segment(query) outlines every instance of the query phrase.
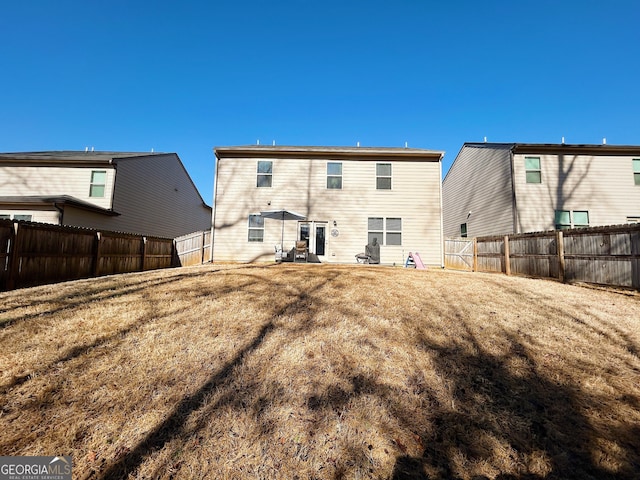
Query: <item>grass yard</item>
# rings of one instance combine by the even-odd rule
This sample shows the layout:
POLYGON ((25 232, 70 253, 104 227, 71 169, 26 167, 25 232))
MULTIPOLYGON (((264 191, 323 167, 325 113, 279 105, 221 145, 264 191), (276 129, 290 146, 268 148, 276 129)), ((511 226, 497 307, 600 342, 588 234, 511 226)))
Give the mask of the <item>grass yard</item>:
POLYGON ((73 455, 74 478, 281 479, 640 479, 640 294, 558 284, 551 281, 491 275, 364 266, 290 265, 215 265, 123 275, 0 293, 0 455, 73 455))

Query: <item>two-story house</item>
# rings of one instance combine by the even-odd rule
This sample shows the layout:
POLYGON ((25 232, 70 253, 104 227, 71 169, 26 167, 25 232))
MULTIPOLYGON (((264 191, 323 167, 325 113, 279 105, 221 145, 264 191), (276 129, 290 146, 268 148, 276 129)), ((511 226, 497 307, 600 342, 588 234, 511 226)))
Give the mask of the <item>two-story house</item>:
POLYGON ((176 153, 143 153, 72 151, 51 151, 47 152, 0 153, 0 218, 5 218, 83 227, 172 238, 185 234, 211 228, 211 207, 206 205, 176 153))
POLYGON ((441 195, 441 162, 444 152, 406 148, 252 146, 215 147, 216 158, 213 220, 214 228, 213 261, 265 261, 274 259, 274 247, 282 242, 284 251, 291 250, 295 241, 306 240, 310 252, 322 262, 355 263, 357 254, 365 251, 365 246, 376 238, 380 248, 380 263, 402 265, 410 252, 418 252, 425 264, 443 266, 443 249, 441 195), (261 212, 281 209, 295 212, 305 218, 291 221, 279 221, 264 217, 261 212))
POLYGON ((640 222, 640 146, 498 143, 464 143, 443 182, 444 233, 446 237, 471 237, 640 222))

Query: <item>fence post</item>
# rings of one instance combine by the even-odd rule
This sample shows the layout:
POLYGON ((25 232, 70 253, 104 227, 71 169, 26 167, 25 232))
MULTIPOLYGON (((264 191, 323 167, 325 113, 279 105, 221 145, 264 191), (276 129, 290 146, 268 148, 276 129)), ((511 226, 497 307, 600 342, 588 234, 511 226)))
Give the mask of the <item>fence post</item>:
POLYGON ((509 239, 509 235, 505 235, 504 238, 504 254, 505 270, 505 274, 507 275, 511 275, 510 262, 509 239))
POLYGON ((565 279, 565 264, 563 232, 559 229, 556 234, 557 251, 558 259, 558 277, 559 281, 564 283, 565 279))
POLYGON ((204 230, 202 233, 201 252, 201 265, 204 264, 205 246, 205 236, 206 232, 204 230))
POLYGON ((171 267, 175 267, 177 263, 177 242, 175 238, 174 237, 172 241, 171 252, 171 261, 170 263, 171 267))
POLYGON ((9 245, 10 251, 8 252, 8 272, 6 290, 12 290, 16 288, 16 286, 19 274, 19 251, 20 249, 18 245, 19 237, 19 223, 15 222, 13 224, 13 230, 9 245))
POLYGON ((478 257, 477 237, 473 237, 473 254, 472 265, 472 269, 473 273, 478 271, 478 266, 477 255, 478 257))
POLYGON ((142 258, 141 271, 145 271, 146 265, 147 244, 147 238, 145 235, 142 239, 142 258))
POLYGON ((101 255, 102 237, 101 232, 97 231, 95 236, 94 259, 93 276, 96 277, 100 276, 100 267, 101 255))

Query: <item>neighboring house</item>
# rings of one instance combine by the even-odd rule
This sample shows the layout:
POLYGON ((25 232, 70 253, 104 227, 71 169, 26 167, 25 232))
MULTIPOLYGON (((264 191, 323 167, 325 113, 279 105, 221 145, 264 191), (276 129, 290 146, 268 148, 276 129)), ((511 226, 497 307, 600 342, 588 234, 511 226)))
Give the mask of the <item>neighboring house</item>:
POLYGON ((376 238, 380 246, 380 260, 382 264, 402 265, 410 252, 418 252, 425 264, 443 266, 443 246, 441 204, 441 162, 444 152, 418 149, 400 148, 239 146, 214 148, 216 159, 214 195, 214 261, 274 261, 274 248, 282 242, 285 252, 292 249, 296 240, 305 240, 310 252, 322 262, 339 263, 356 263, 356 255, 365 251, 365 246, 376 238), (280 209, 289 210, 304 215, 305 221, 284 221, 265 218, 260 212, 280 209))
POLYGON ((84 227, 171 238, 192 232, 211 229, 211 208, 205 204, 177 154, 70 151, 52 151, 48 152, 0 153, 0 218, 5 218, 84 227))
POLYGON ((471 237, 583 227, 640 222, 640 146, 498 143, 465 143, 443 181, 444 232, 446 237, 471 237))

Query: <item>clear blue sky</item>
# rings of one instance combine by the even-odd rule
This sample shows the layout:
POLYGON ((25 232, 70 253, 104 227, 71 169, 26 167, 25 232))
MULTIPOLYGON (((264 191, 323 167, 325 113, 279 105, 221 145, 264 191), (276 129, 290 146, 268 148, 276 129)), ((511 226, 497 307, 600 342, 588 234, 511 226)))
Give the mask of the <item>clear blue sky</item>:
POLYGON ((559 143, 563 135, 567 143, 585 143, 640 144, 640 2, 636 0, 443 1, 411 0, 156 1, 114 0, 107 1, 33 0, 5 2, 0 12, 0 152, 72 149, 178 152, 207 204, 212 204, 213 147, 261 143, 287 145, 405 146, 446 151, 444 166, 445 173, 464 142, 475 141, 559 143))

